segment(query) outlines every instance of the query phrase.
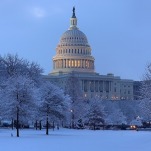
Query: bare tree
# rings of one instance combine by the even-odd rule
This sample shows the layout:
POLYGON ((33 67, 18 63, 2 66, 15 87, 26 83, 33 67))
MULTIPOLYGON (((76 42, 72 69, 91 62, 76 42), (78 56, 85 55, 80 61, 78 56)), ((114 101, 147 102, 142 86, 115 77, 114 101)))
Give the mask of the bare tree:
POLYGON ((39 83, 41 78, 41 74, 43 73, 43 69, 36 63, 27 61, 26 59, 20 58, 19 58, 17 54, 15 55, 8 54, 4 57, 0 56, 0 79, 4 80, 10 77, 15 76, 21 75, 25 75, 31 79, 36 83, 38 84, 39 83))

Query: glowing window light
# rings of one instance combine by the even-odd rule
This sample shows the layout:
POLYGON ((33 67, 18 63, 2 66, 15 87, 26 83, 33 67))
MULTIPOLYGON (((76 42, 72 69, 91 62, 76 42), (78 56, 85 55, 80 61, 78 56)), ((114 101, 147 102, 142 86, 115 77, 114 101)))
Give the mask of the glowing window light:
POLYGON ((80 67, 80 60, 78 60, 78 67, 80 67))
POLYGON ((85 65, 87 68, 88 64, 87 59, 86 61, 86 65, 85 65))

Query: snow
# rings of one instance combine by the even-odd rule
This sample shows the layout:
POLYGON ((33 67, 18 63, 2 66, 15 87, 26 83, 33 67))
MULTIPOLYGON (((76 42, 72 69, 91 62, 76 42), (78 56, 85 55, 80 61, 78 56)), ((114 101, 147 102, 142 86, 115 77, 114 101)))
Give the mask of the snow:
POLYGON ((134 130, 129 131, 103 130, 99 130, 95 131, 89 130, 78 130, 64 129, 56 130, 54 131, 50 130, 50 133, 47 137, 45 134, 45 130, 39 131, 41 130, 21 130, 20 132, 20 136, 18 139, 15 135, 16 135, 16 131, 14 129, 13 131, 9 129, 0 129, 0 151, 150 151, 151 137, 151 132, 149 131, 132 131, 134 130), (11 136, 11 132, 14 136, 12 138, 11 136))

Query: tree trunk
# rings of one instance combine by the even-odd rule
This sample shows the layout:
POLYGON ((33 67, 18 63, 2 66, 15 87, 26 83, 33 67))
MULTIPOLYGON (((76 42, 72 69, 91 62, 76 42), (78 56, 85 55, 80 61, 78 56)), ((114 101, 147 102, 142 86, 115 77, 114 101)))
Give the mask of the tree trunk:
POLYGON ((37 131, 37 119, 35 125, 37 131))
POLYGON ((53 122, 53 130, 54 132, 55 125, 54 124, 54 120, 53 122))
POLYGON ((64 127, 64 124, 62 120, 62 127, 64 127))
POLYGON ((74 130, 74 110, 72 110, 72 127, 74 130))
POLYGON ((12 117, 11 125, 12 131, 14 128, 14 121, 12 117))
POLYGON ((42 129, 41 120, 39 122, 39 129, 41 130, 42 129))
POLYGON ((17 113, 16 126, 17 133, 17 137, 19 137, 19 109, 17 107, 17 113))
POLYGON ((47 115, 46 122, 46 135, 50 134, 49 133, 49 126, 48 117, 47 115))
POLYGON ((95 122, 94 125, 93 124, 94 127, 94 131, 96 129, 95 126, 95 122))

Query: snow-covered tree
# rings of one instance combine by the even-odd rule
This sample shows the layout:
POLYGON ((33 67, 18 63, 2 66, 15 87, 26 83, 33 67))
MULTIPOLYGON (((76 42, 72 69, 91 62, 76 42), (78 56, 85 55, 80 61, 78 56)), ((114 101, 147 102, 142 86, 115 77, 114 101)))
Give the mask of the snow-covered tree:
POLYGON ((26 76, 13 76, 9 78, 3 84, 3 89, 0 90, 0 98, 1 109, 3 114, 2 116, 7 119, 13 119, 16 121, 17 137, 19 137, 19 126, 25 119, 29 119, 29 118, 32 114, 33 109, 35 106, 35 91, 34 82, 26 76))
POLYGON ((144 75, 141 88, 140 90, 141 92, 141 99, 143 100, 140 100, 139 107, 139 116, 143 118, 144 121, 148 121, 151 120, 151 63, 147 65, 145 74, 144 75))
POLYGON ((91 99, 89 103, 89 107, 85 116, 85 123, 87 123, 90 127, 92 126, 95 131, 97 125, 104 125, 105 119, 104 121, 105 117, 106 113, 105 114, 103 103, 102 105, 102 101, 97 98, 92 98, 94 99, 91 99))
POLYGON ((108 107, 109 111, 108 109, 107 114, 105 121, 106 121, 106 124, 111 125, 116 125, 127 124, 126 119, 126 118, 123 113, 119 108, 115 107, 114 103, 112 103, 112 107, 111 105, 109 109, 108 107))
POLYGON ((151 101, 151 63, 146 66, 146 71, 143 77, 142 86, 140 90, 141 90, 141 97, 144 99, 150 99, 151 101))
POLYGON ((52 121, 59 119, 59 120, 64 118, 66 114, 67 111, 69 111, 69 109, 68 107, 70 102, 70 98, 66 95, 64 93, 60 88, 51 83, 47 81, 47 82, 42 85, 39 92, 40 92, 40 103, 39 105, 41 117, 42 115, 45 118, 46 122, 46 135, 50 134, 49 133, 49 123, 50 119, 52 121))
POLYGON ((73 72, 70 77, 67 78, 65 84, 66 82, 65 87, 65 93, 69 95, 71 99, 71 105, 70 109, 71 117, 70 116, 71 120, 71 124, 72 128, 74 128, 76 124, 79 120, 82 120, 83 116, 86 111, 87 102, 84 100, 81 87, 80 82, 80 81, 73 72))
POLYGON ((142 119, 138 117, 137 117, 129 123, 131 124, 130 125, 140 126, 144 125, 142 123, 142 119))
POLYGON ((143 121, 150 121, 151 119, 151 101, 148 99, 143 99, 139 101, 138 102, 138 111, 139 109, 138 116, 140 116, 141 117, 143 121))
MULTIPOLYGON (((9 54, 5 56, 4 57, 0 56, 0 100, 2 102, 0 106, 0 110, 3 110, 3 118, 11 118, 15 120, 16 120, 17 136, 19 136, 19 122, 24 119, 25 122, 26 117, 30 117, 31 116, 26 116, 24 115, 24 118, 20 119, 23 115, 23 114, 27 114, 26 110, 27 103, 29 107, 28 110, 31 107, 36 99, 32 99, 37 95, 33 93, 38 86, 42 83, 42 75, 41 75, 43 71, 41 67, 36 63, 32 62, 30 62, 22 58, 19 58, 18 55, 13 55, 9 54), (4 110, 9 107, 9 103, 11 105, 10 110, 4 110), (13 105, 15 105, 13 110, 13 105), (15 111, 14 112, 14 113, 11 112, 15 111)), ((34 111, 33 108, 30 112, 30 115, 33 115, 32 111, 34 111)))
POLYGON ((121 100, 116 102, 117 106, 117 108, 119 108, 121 110, 123 114, 126 118, 127 124, 129 124, 134 118, 138 116, 138 102, 139 104, 138 100, 121 100))

